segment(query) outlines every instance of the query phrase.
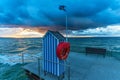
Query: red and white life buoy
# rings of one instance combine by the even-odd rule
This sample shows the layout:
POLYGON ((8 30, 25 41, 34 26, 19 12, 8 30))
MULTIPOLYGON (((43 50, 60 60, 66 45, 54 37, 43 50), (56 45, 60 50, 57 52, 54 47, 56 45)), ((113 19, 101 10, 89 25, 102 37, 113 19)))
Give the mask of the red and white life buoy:
POLYGON ((67 59, 70 49, 70 43, 66 42, 60 42, 57 47, 56 54, 57 52, 57 57, 62 60, 63 60, 67 59))

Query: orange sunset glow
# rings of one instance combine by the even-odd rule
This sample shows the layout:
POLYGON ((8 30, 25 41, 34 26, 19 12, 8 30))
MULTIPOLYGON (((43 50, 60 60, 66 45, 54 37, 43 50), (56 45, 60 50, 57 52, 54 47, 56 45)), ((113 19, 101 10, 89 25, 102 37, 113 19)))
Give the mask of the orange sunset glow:
POLYGON ((40 32, 39 32, 31 28, 30 29, 28 28, 0 28, 0 33, 1 31, 0 36, 1 37, 14 38, 34 38, 41 37, 45 34, 40 32))

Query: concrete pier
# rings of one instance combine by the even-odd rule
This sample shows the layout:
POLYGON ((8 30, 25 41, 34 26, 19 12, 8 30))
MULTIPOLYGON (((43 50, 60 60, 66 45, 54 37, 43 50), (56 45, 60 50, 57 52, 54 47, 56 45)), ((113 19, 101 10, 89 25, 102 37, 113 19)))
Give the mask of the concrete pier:
POLYGON ((70 63, 70 67, 67 67, 66 66, 64 78, 63 77, 62 75, 59 79, 57 76, 53 76, 52 74, 46 73, 46 74, 45 76, 43 69, 43 65, 42 65, 43 63, 41 59, 40 63, 38 67, 38 62, 30 63, 22 67, 26 71, 28 71, 33 74, 44 79, 45 80, 60 80, 58 79, 63 80, 120 80, 120 61, 116 60, 114 57, 110 57, 106 56, 104 59, 102 56, 98 55, 89 55, 85 56, 87 55, 80 53, 71 52, 67 61, 70 63), (69 69, 70 68, 70 71, 69 69))

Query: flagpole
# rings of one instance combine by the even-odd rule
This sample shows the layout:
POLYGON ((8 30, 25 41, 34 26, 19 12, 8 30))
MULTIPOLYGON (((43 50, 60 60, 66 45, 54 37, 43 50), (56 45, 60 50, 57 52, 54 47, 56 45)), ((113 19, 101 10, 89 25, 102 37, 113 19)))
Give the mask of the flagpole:
MULTIPOLYGON (((59 9, 64 11, 65 13, 65 21, 66 33, 66 42, 68 42, 68 37, 67 39, 68 35, 67 36, 68 32, 67 29, 68 31, 68 17, 67 12, 65 8, 67 6, 62 5, 58 7, 60 8, 59 9)), ((65 69, 67 64, 67 60, 64 60, 65 65, 64 68, 65 69)), ((69 77, 69 79, 70 79, 70 78, 69 77)))
POLYGON ((66 32, 65 30, 66 38, 66 42, 68 42, 68 17, 67 12, 65 8, 67 6, 61 5, 60 4, 59 9, 64 11, 65 13, 65 22, 66 32))
POLYGON ((68 18, 67 13, 65 10, 66 15, 65 13, 66 17, 66 26, 65 24, 66 28, 66 42, 68 42, 68 34, 67 36, 68 32, 67 29, 68 31, 68 21, 67 16, 68 18))

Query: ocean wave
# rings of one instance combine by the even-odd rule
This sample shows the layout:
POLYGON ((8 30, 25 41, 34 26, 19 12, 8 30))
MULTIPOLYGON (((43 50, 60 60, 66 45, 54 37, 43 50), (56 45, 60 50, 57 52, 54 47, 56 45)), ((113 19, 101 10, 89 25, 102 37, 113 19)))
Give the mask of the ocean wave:
POLYGON ((18 64, 11 66, 7 64, 0 64, 0 73, 1 71, 0 76, 0 80, 28 80, 27 76, 26 76, 24 71, 21 67, 25 64, 18 64), (14 75, 14 76, 13 77, 13 75, 14 75))
POLYGON ((25 49, 26 51, 28 47, 24 47, 26 48, 20 48, 9 50, 9 53, 20 53, 25 51, 25 49))
POLYGON ((31 46, 26 49, 28 50, 37 49, 41 47, 42 46, 31 46))
POLYGON ((23 60, 22 55, 23 55, 24 59, 25 64, 26 63, 29 62, 33 62, 37 60, 36 57, 40 57, 41 55, 41 53, 34 54, 30 54, 26 53, 25 54, 0 54, 0 63, 5 64, 14 65, 18 63, 23 63, 23 62, 22 58, 23 60))
POLYGON ((39 49, 40 51, 41 46, 27 46, 29 47, 19 48, 13 49, 5 51, 3 52, 12 53, 19 53, 24 52, 28 50, 38 50, 39 49))

